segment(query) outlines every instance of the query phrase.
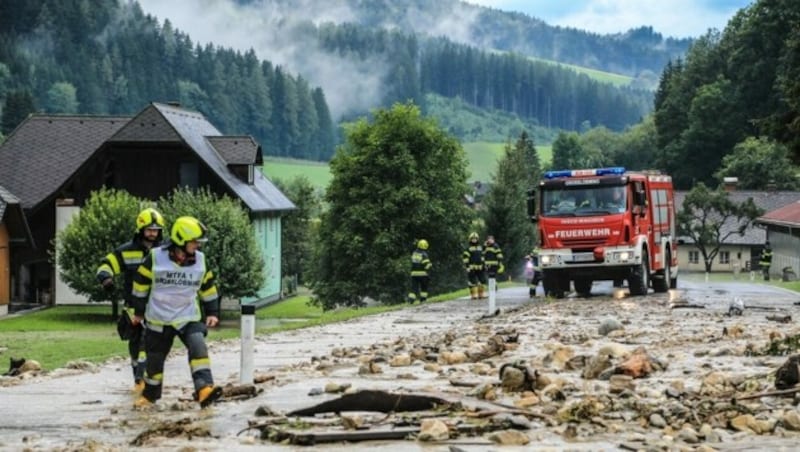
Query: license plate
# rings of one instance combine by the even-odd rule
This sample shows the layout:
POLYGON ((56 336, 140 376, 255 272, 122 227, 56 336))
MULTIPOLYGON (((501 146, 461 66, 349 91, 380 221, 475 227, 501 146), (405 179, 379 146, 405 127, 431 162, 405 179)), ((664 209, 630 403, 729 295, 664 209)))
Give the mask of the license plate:
POLYGON ((594 261, 594 257, 593 253, 585 253, 581 254, 576 254, 572 255, 572 262, 587 262, 594 261))

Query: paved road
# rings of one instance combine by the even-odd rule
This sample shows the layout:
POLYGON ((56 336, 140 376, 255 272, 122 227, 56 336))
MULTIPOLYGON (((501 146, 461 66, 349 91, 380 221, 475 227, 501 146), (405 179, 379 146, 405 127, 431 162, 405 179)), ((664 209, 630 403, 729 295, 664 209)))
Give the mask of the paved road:
MULTIPOLYGON (((0 449, 17 450, 25 447, 83 449, 93 444, 123 448, 157 420, 191 418, 205 423, 216 438, 190 441, 184 439, 166 440, 155 447, 191 446, 200 449, 260 449, 265 445, 238 433, 245 428, 259 406, 266 405, 280 412, 320 403, 321 399, 307 396, 309 388, 323 387, 330 380, 364 385, 351 365, 331 368, 322 373, 292 372, 290 367, 310 364, 312 357, 330 356, 334 348, 366 347, 402 338, 470 328, 487 310, 487 302, 461 299, 442 303, 429 304, 339 323, 258 337, 255 352, 256 373, 275 373, 278 377, 275 382, 263 385, 264 393, 255 398, 240 402, 222 403, 202 412, 192 403, 178 401, 188 398, 191 385, 186 357, 178 343, 165 368, 165 393, 161 403, 163 411, 152 414, 131 411, 130 377, 127 362, 122 360, 101 366, 96 372, 34 378, 19 385, 0 388, 2 412, 0 424, 0 449)), ((747 283, 704 284, 681 281, 682 289, 677 295, 713 309, 728 309, 722 301, 732 294, 746 298, 749 305, 761 303, 789 305, 800 297, 795 294, 766 286, 747 283)), ((219 384, 237 383, 240 359, 237 341, 211 344, 212 369, 219 384)), ((531 303, 525 287, 502 288, 497 294, 497 307, 504 310, 531 303)), ((611 286, 603 283, 594 285, 591 303, 607 300, 616 294, 611 286)), ((370 389, 397 389, 398 381, 388 376, 384 379, 369 379, 370 389)), ((392 444, 392 450, 447 450, 446 445, 438 449, 405 442, 392 444)), ((425 378, 401 382, 404 389, 424 389, 431 381, 425 378)), ((564 444, 558 437, 544 437, 541 444, 561 448, 564 444)), ((598 443, 586 446, 586 450, 612 448, 611 444, 598 443)), ((670 294, 650 295, 666 301, 670 294)), ((581 448, 573 443, 570 448, 581 448)))

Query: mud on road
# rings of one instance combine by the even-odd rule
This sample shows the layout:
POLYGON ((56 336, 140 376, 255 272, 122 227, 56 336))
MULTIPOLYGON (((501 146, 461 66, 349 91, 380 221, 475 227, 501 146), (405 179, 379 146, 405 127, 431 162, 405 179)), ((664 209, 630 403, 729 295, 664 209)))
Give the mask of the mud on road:
MULTIPOLYGON (((752 283, 693 283, 681 280, 681 290, 633 298, 604 284, 594 284, 593 297, 530 301, 525 287, 502 289, 497 294, 498 316, 484 318, 486 301, 459 300, 419 306, 342 323, 259 337, 256 349, 257 395, 226 400, 202 412, 191 399, 189 373, 185 355, 177 345, 166 366, 164 396, 157 412, 133 412, 127 362, 111 362, 92 370, 57 371, 25 379, 1 382, 3 420, 0 426, 0 448, 7 450, 123 450, 135 445, 143 448, 209 450, 302 449, 292 432, 349 434, 404 429, 411 433, 403 440, 321 444, 325 450, 386 447, 396 450, 488 450, 499 444, 526 449, 614 450, 618 449, 691 450, 794 449, 800 437, 800 413, 795 395, 759 395, 775 391, 775 374, 800 336, 798 294, 752 283), (313 417, 285 416, 290 412, 361 390, 380 390, 392 394, 432 394, 454 403, 438 409, 388 414, 365 411, 330 413, 313 417), (729 315, 734 300, 745 306, 740 315, 729 315)), ((211 346, 212 368, 219 384, 238 384, 239 354, 237 341, 211 346)))

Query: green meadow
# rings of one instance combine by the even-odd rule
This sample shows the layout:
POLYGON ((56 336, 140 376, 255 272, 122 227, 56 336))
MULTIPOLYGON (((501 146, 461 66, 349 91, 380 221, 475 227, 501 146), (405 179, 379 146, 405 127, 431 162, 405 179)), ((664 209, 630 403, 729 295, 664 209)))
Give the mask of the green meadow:
MULTIPOLYGON (((297 176, 306 176, 313 186, 321 190, 327 187, 332 177, 327 163, 271 157, 264 157, 263 172, 272 180, 280 179, 287 182, 297 176)), ((468 142, 463 144, 469 163, 468 170, 470 174, 469 181, 489 181, 496 170, 497 161, 502 157, 506 143, 486 142, 468 142)), ((552 150, 551 146, 536 145, 540 160, 544 165, 552 160, 552 150)))

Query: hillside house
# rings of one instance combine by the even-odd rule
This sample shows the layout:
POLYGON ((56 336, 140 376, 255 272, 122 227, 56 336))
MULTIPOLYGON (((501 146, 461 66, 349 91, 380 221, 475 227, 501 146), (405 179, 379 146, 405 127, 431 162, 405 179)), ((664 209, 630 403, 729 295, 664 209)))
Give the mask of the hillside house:
POLYGON ((262 160, 260 147, 250 136, 223 136, 202 114, 173 105, 153 103, 133 117, 98 116, 32 115, 15 129, 0 148, 0 183, 19 198, 33 237, 32 244, 10 251, 11 299, 25 302, 66 304, 86 302, 60 282, 56 270, 50 262, 52 243, 57 231, 66 226, 73 214, 87 199, 91 192, 104 186, 126 190, 136 196, 154 200, 179 186, 207 187, 213 192, 241 200, 251 217, 264 258, 266 279, 255 300, 272 300, 280 297, 281 214, 295 207, 261 172, 262 160))
MULTIPOLYGON (((746 229, 743 236, 736 233, 729 236, 721 247, 712 265, 712 272, 730 272, 758 270, 758 262, 761 251, 767 239, 767 233, 765 229, 754 224, 746 229)), ((780 191, 762 191, 734 190, 729 188, 729 198, 736 203, 741 203, 751 197, 756 205, 765 211, 769 212, 800 200, 800 192, 780 191)), ((705 272, 705 266, 703 258, 699 251, 688 237, 679 237, 678 258, 681 271, 694 271, 705 272)), ((675 191, 676 212, 680 210, 687 192, 683 191, 675 191)), ((737 228, 734 219, 730 219, 722 228, 722 235, 737 228)), ((800 249, 796 249, 795 255, 800 254, 800 249)))

